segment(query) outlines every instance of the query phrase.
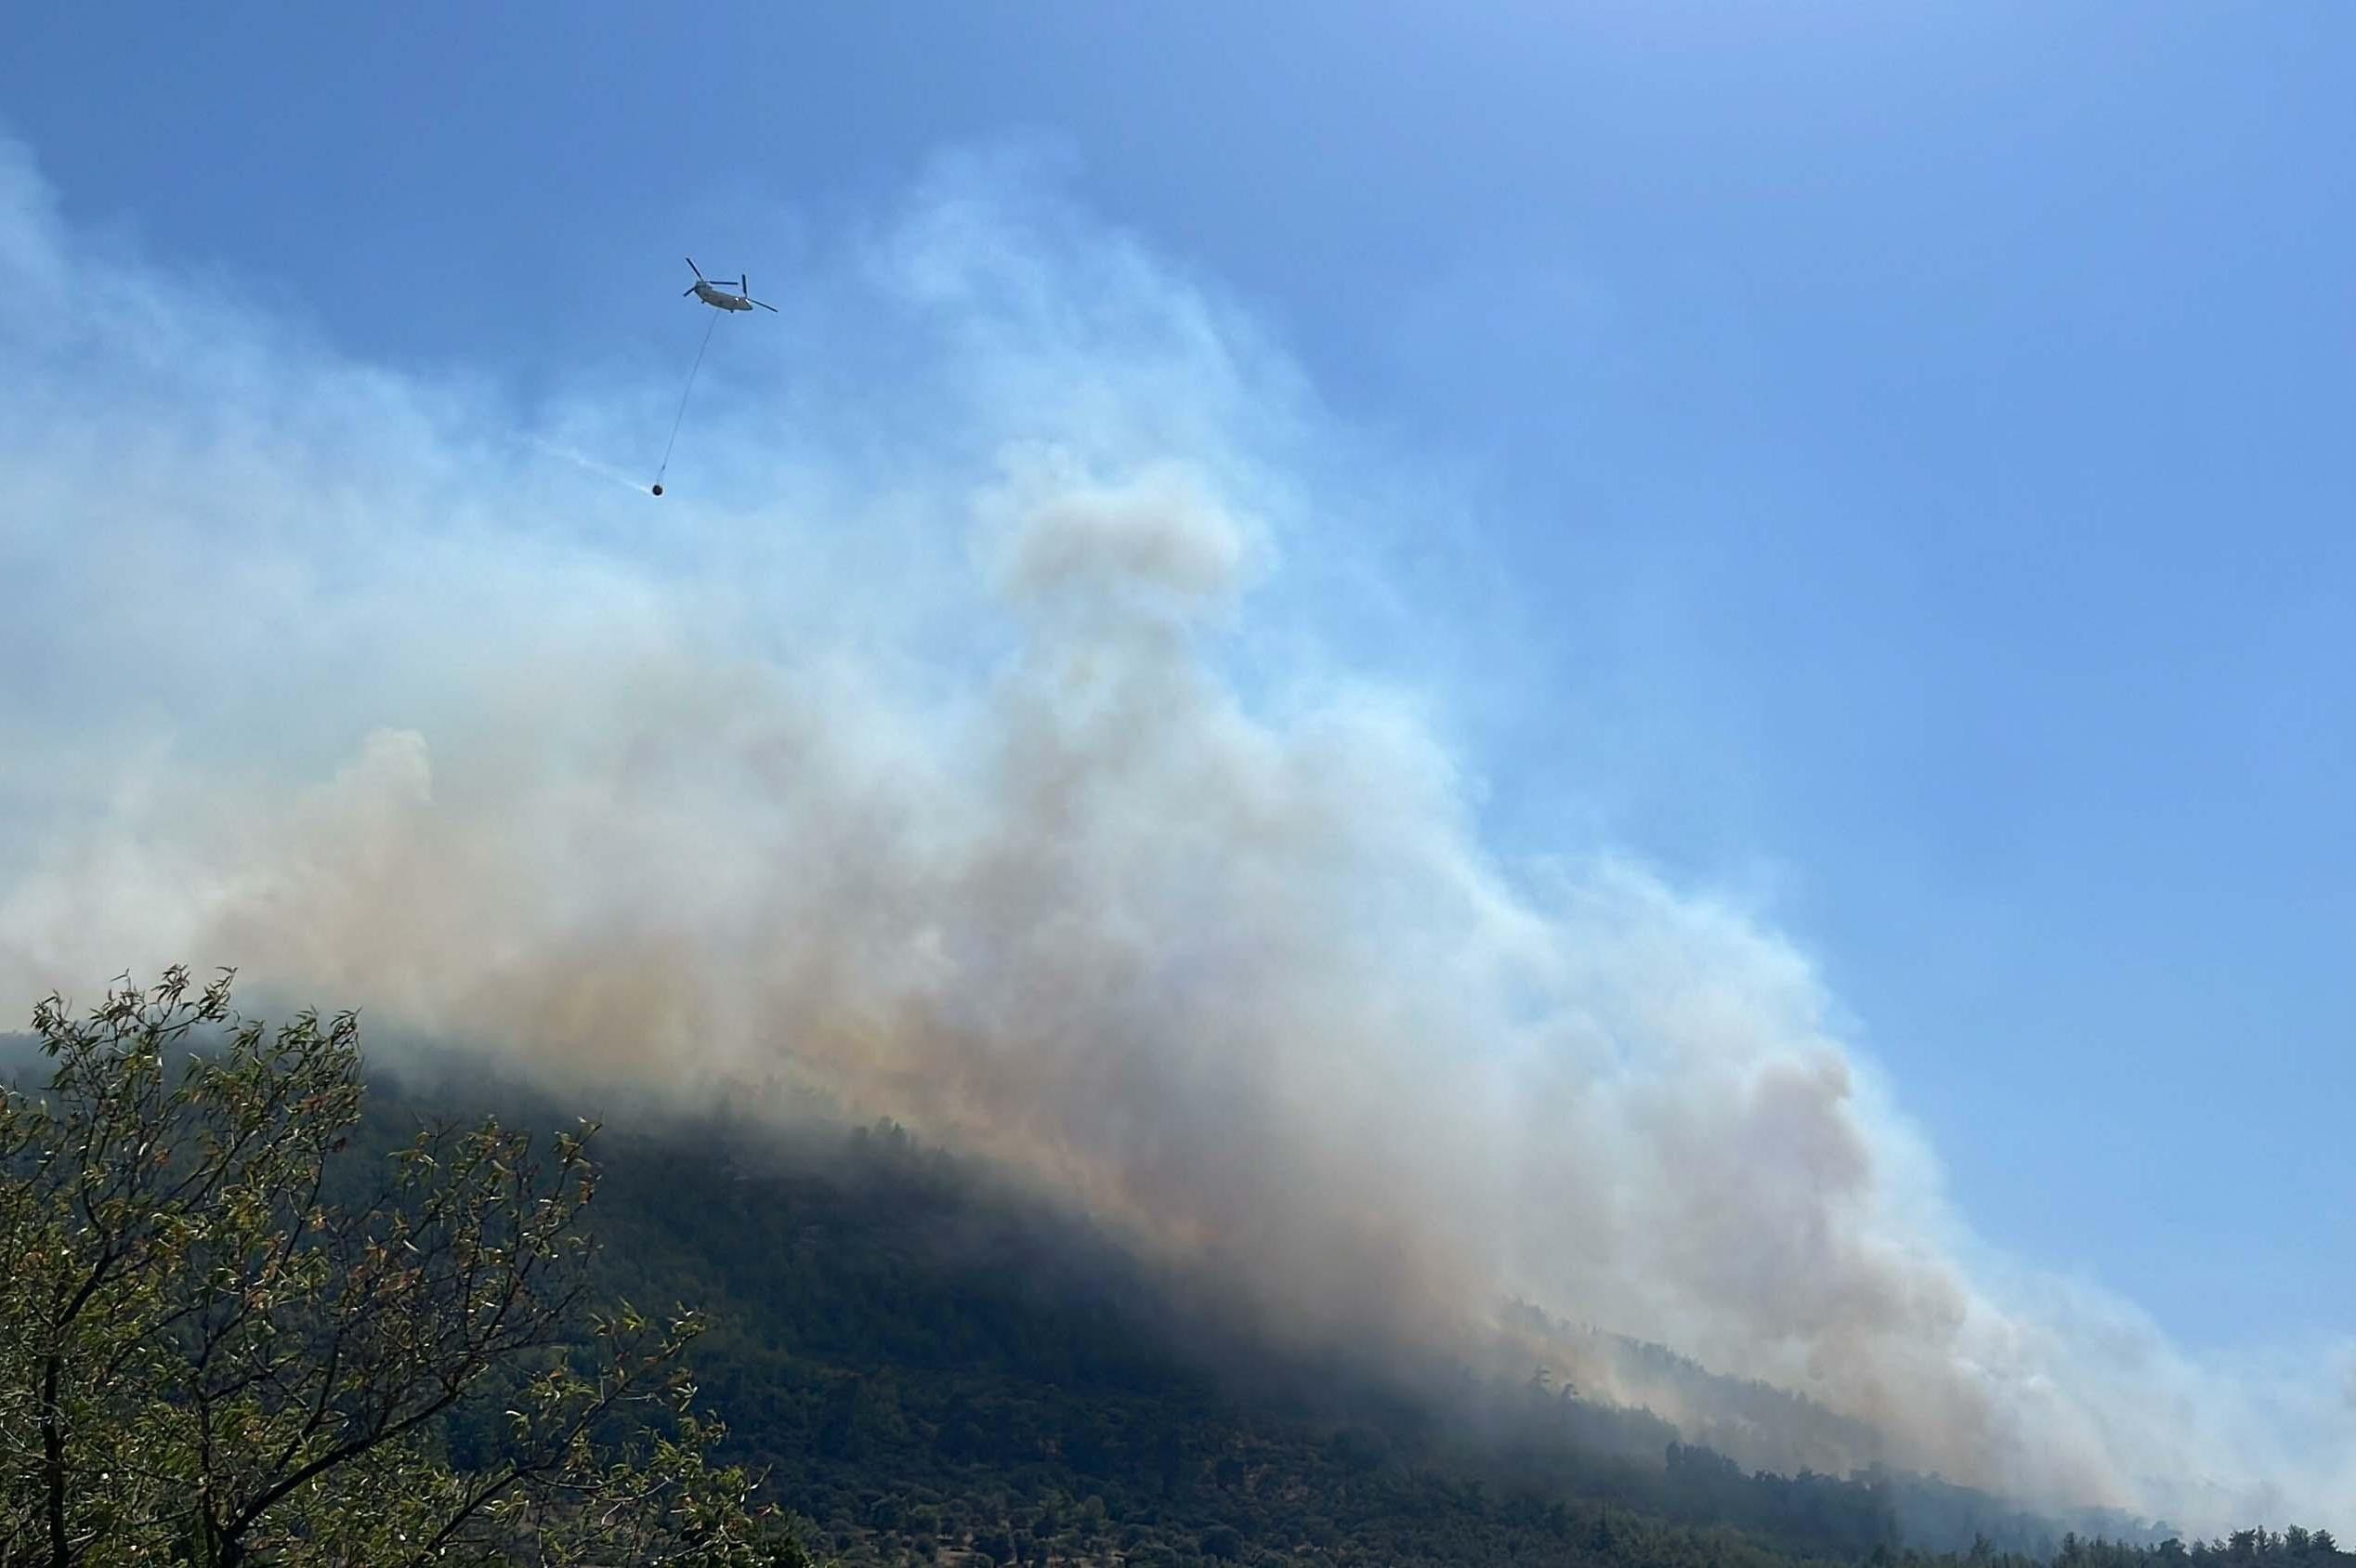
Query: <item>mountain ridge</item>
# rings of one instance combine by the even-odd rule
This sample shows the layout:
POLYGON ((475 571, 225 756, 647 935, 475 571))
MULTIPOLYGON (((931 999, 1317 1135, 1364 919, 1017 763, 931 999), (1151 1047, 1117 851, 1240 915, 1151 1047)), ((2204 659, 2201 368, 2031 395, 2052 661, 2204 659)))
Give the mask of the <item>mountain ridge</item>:
MULTIPOLYGON (((2166 1527, 2093 1509, 2041 1513, 1983 1491, 1869 1461, 1836 1472, 1800 1461, 1783 1470, 1739 1461, 1719 1446, 1806 1453, 1870 1441, 1870 1429, 1799 1393, 1715 1373, 1668 1347, 1566 1323, 1526 1302, 1506 1302, 1500 1321, 1515 1332, 1486 1366, 1435 1354, 1414 1365, 1338 1346, 1274 1340, 1179 1271, 1136 1255, 1097 1224, 892 1124, 757 1126, 726 1115, 659 1110, 605 1127, 596 1143, 607 1175, 597 1206, 609 1284, 645 1306, 685 1300, 714 1320, 697 1373, 740 1457, 771 1467, 782 1498, 821 1523, 824 1547, 847 1557, 923 1561, 911 1543, 929 1534, 934 1552, 971 1549, 972 1512, 948 1506, 960 1483, 1000 1500, 1007 1516, 1097 1496, 1117 1530, 1145 1512, 1147 1535, 1238 1530, 1238 1548, 1296 1529, 1315 1548, 1324 1499, 1364 1513, 1373 1498, 1409 1516, 1454 1510, 1466 1529, 1503 1509, 1535 1539, 1634 1531, 1734 1533, 1780 1559, 1852 1561, 1880 1552, 1989 1550, 2049 1560, 2080 1536, 2157 1548, 2166 1527), (1535 1335, 1682 1389, 1710 1418, 1683 1424, 1567 1386, 1545 1362, 1505 1373, 1501 1357, 1535 1335), (1242 1502, 1250 1530, 1218 1516, 1242 1502)), ((543 1093, 506 1085, 478 1091, 520 1126, 562 1119, 543 1093)), ((452 1104, 447 1086, 381 1095, 386 1123, 452 1104)))

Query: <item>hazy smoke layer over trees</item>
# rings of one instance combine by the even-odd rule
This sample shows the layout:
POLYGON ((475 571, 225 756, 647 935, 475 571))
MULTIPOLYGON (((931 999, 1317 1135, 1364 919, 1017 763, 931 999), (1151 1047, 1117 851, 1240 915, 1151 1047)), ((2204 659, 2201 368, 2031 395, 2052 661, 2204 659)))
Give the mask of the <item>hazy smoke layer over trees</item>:
POLYGON ((1373 472, 1245 321, 1134 248, 1095 232, 1020 177, 966 165, 940 176, 891 222, 810 262, 776 332, 715 349, 708 414, 661 504, 609 480, 662 426, 671 389, 633 376, 540 409, 528 439, 495 398, 348 362, 269 317, 148 268, 101 266, 95 283, 25 156, 0 145, 0 562, 15 590, 0 635, 0 995, 22 998, 180 959, 241 964, 250 983, 430 1033, 459 1027, 544 1071, 886 1114, 1016 1169, 1209 1268, 1296 1331, 1446 1339, 1515 1295, 1805 1391, 1891 1433, 1893 1460, 2041 1495, 2146 1509, 2192 1526, 2280 1514, 2356 1529, 2356 1423, 2348 1378, 2233 1373, 2179 1353, 2130 1307, 1983 1259, 1943 1204, 1934 1163, 1840 1038, 1806 959, 1738 909, 1608 855, 1508 865, 1485 846, 1442 699, 1351 673, 1363 634, 1406 627, 1373 472))

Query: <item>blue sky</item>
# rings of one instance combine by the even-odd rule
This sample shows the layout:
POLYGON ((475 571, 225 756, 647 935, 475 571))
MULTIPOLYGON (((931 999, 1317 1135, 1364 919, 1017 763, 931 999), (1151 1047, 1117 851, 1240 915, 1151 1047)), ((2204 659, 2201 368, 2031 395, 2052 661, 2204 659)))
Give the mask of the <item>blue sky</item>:
POLYGON ((1997 1246, 2120 1290, 2196 1345, 2345 1332, 2356 1289, 2356 1025, 2355 637, 2349 425, 2356 399, 2356 9, 2347 6, 1668 4, 1373 7, 409 7, 367 19, 329 7, 21 7, 0 26, 0 129, 28 144, 85 242, 263 299, 353 359, 477 382, 522 407, 588 376, 671 376, 687 353, 680 252, 775 288, 947 150, 1023 144, 1058 162, 1071 199, 1252 317, 1342 425, 1457 499, 1427 544, 1455 630, 1459 738, 1479 765, 1489 841, 1512 855, 1612 843, 1694 882, 1739 887, 1810 952, 1942 1157, 1958 1207, 1997 1246))

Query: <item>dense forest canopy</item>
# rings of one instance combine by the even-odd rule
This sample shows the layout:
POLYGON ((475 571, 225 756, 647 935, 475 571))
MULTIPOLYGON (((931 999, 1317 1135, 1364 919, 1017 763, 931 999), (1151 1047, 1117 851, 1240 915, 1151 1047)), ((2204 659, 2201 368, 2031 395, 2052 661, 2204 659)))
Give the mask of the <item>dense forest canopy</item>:
MULTIPOLYGON (((1310 1551, 1335 1561, 1573 1561, 1608 1540, 1605 1561, 1863 1560, 1879 1553, 2057 1559, 2077 1553, 2164 1554, 2167 1527, 2094 1509, 2049 1518, 1970 1487, 1874 1465, 1839 1472, 1737 1465, 1696 1431, 1589 1395, 1544 1365, 1406 1365, 1334 1347, 1274 1346, 1199 1285, 1129 1253, 1097 1227, 893 1126, 776 1128, 647 1113, 602 1133, 600 1216, 614 1290, 639 1300, 684 1293, 713 1325, 695 1349, 699 1382, 730 1431, 728 1456, 770 1471, 831 1553, 906 1561, 956 1546, 1022 1561, 1122 1555, 1135 1561, 1310 1551)), ((1793 1445, 1858 1438, 1856 1423, 1783 1390, 1718 1377, 1665 1347, 1605 1335, 1611 1355, 1640 1363, 1733 1421, 1793 1433, 1793 1445)), ((480 1088, 524 1115, 556 1116, 558 1107, 521 1090, 480 1088)), ((2311 1535, 2244 1537, 2247 1550, 2313 1551, 2311 1535)), ((1575 1332, 1525 1303, 1506 1313, 1551 1335, 1575 1332)), ((386 1132, 418 1106, 397 1093, 386 1096, 386 1132)), ((2187 1555, 2230 1555, 2233 1544, 2178 1542, 2187 1555)))
POLYGON ((1974 1489, 1887 1468, 1747 1467, 1710 1442, 1717 1433, 1800 1454, 1862 1442, 1859 1424, 1782 1390, 1723 1379, 1663 1347, 1571 1327, 1522 1302, 1503 1314, 1512 1345, 1575 1341, 1713 1413, 1695 1431, 1582 1388, 1558 1365, 1487 1366, 1268 1339, 1202 1284, 1140 1258, 1089 1223, 896 1128, 758 1127, 640 1109, 591 1139, 543 1092, 481 1081, 361 1085, 352 1018, 232 1027, 225 987, 201 990, 176 971, 152 993, 121 990, 85 1020, 46 1007, 0 1110, 0 1304, 8 1332, 0 1357, 0 1563, 407 1561, 422 1538, 433 1561, 792 1562, 802 1555, 902 1563, 1551 1562, 1655 1568, 1917 1562, 2070 1568, 2347 1568, 2329 1534, 2286 1525, 2199 1542, 2117 1515, 2041 1516, 1974 1489), (550 1144, 504 1129, 575 1124, 550 1144), (755 1491, 799 1517, 763 1520, 755 1491))

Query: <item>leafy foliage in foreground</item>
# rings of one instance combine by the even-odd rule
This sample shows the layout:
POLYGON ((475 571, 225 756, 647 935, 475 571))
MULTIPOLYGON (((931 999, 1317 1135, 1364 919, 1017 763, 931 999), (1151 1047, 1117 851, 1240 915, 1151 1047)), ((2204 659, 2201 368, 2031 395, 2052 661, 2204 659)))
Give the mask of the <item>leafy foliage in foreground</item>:
POLYGON ((379 1160, 348 1149, 362 1107, 355 1018, 305 1014, 275 1031, 233 1018, 228 977, 200 988, 177 968, 148 990, 122 984, 85 1018, 49 997, 33 1021, 50 1070, 43 1091, 0 1084, 0 1564, 352 1564, 632 1561, 748 1565, 796 1559, 752 1518, 748 1473, 705 1461, 718 1432, 690 1409, 676 1361, 701 1324, 589 1311, 593 1249, 580 1225, 596 1183, 581 1136, 560 1135, 545 1148, 492 1122, 427 1127, 379 1160), (448 1461, 449 1421, 495 1419, 503 1440, 477 1467, 448 1461), (594 1441, 619 1429, 619 1449, 594 1441))

